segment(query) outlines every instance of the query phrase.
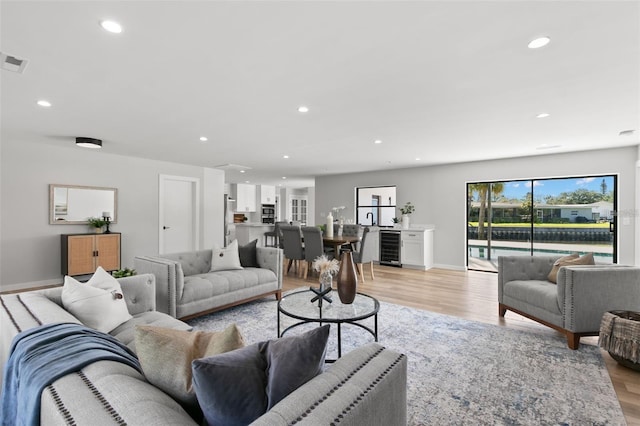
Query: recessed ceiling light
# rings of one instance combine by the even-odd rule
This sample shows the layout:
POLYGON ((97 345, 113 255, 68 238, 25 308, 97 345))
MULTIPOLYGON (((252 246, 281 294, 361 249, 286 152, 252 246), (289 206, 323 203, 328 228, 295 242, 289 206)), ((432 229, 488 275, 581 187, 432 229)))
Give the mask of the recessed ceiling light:
POLYGON ((246 180, 245 183, 250 183, 250 181, 248 180, 246 180))
POLYGON ((97 149, 102 148, 102 140, 93 138, 83 137, 76 137, 76 145, 80 147, 86 148, 97 149))
POLYGON ((241 170, 238 172, 242 173, 245 173, 245 170, 241 170))
POLYGON ((298 112, 303 113, 307 113, 309 110, 310 109, 306 106, 303 105, 298 107, 298 112))
POLYGON ((289 159, 289 155, 283 155, 284 160, 285 159, 289 159))
POLYGON ((44 107, 51 107, 52 105, 49 101, 45 100, 38 100, 37 103, 39 106, 44 107))
POLYGON ((287 179, 284 175, 282 178, 283 180, 287 179))
POLYGON ((378 139, 379 140, 375 140, 374 143, 375 144, 381 144, 382 142, 382 141, 378 139))
POLYGON ((631 129, 627 130, 624 130, 619 132, 619 136, 632 136, 635 132, 635 130, 631 129))
POLYGON ((541 113, 536 115, 536 118, 544 118, 549 117, 550 114, 546 113, 541 113))
POLYGON ((529 42, 528 47, 528 48, 533 49, 541 48, 541 47, 545 46, 550 42, 550 38, 545 36, 544 37, 540 37, 533 40, 529 42))
POLYGON ((203 136, 198 139, 203 142, 209 141, 208 140, 208 138, 203 136))
POLYGON ((419 161, 421 160, 421 159, 419 157, 414 160, 419 161))
POLYGON ((535 148, 538 150, 544 150, 560 148, 563 145, 556 145, 542 144, 535 148))
POLYGON ((108 20, 104 20, 100 22, 101 27, 105 30, 112 33, 121 33, 122 31, 122 26, 118 23, 114 21, 108 20))

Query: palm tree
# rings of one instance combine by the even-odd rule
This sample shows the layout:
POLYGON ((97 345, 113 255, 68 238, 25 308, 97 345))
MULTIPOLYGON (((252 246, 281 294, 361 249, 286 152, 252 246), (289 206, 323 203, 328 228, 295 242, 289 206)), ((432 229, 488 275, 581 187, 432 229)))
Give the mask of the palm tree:
MULTIPOLYGON (((488 197, 490 187, 493 196, 499 196, 504 190, 504 183, 498 182, 492 183, 477 183, 468 185, 470 193, 478 193, 478 201, 480 202, 478 224, 478 239, 485 239, 485 216, 487 208, 487 202, 490 201, 488 197)), ((489 217, 489 223, 491 220, 489 217)))

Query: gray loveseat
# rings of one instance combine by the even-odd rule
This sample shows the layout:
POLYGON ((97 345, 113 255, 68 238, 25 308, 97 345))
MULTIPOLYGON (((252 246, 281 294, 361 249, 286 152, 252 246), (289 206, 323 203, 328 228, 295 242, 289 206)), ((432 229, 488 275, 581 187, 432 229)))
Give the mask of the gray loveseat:
POLYGON ((591 336, 598 335, 603 313, 610 310, 640 310, 640 268, 618 265, 564 266, 558 270, 557 285, 547 280, 548 275, 559 256, 500 256, 498 260, 498 290, 499 314, 502 318, 509 310, 529 318, 560 331, 567 336, 568 346, 572 349, 578 349, 581 336, 591 336))
MULTIPOLYGON (((260 425, 283 425, 292 423, 314 425, 336 423, 343 425, 378 424, 391 425, 406 425, 406 376, 407 360, 405 356, 372 343, 349 352, 324 372, 290 394, 253 424, 260 425)), ((146 381, 145 377, 129 366, 112 361, 96 361, 78 372, 65 375, 47 387, 42 393, 40 419, 43 426, 67 424, 99 426, 104 425, 198 425, 178 403, 166 394, 146 381)), ((0 296, 0 326, 2 367, 6 360, 11 341, 18 332, 43 324, 79 321, 61 306, 61 288, 0 296)), ((130 312, 134 317, 117 328, 111 334, 133 348, 135 325, 142 324, 188 329, 188 325, 165 314, 155 311, 155 288, 153 275, 148 274, 119 279, 130 312)))
POLYGON ((282 250, 274 247, 257 247, 257 256, 258 268, 250 267, 239 270, 230 270, 211 272, 211 263, 212 249, 153 256, 137 256, 134 260, 134 268, 140 273, 150 273, 155 275, 157 287, 157 309, 176 318, 186 319, 257 299, 272 295, 279 299, 282 291, 282 250))

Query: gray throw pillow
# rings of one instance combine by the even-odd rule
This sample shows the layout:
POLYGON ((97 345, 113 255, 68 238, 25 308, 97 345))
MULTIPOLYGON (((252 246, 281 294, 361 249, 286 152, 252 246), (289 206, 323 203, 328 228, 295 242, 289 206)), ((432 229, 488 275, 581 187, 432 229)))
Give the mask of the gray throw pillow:
POLYGON ((202 359, 197 359, 192 362, 193 376, 193 384, 200 407, 208 424, 217 425, 245 425, 254 421, 290 393, 320 373, 323 367, 330 325, 325 325, 299 335, 257 343, 244 348, 202 359))
POLYGON ((259 267, 257 260, 257 244, 258 240, 256 239, 243 246, 239 246, 239 253, 240 263, 242 267, 259 267))

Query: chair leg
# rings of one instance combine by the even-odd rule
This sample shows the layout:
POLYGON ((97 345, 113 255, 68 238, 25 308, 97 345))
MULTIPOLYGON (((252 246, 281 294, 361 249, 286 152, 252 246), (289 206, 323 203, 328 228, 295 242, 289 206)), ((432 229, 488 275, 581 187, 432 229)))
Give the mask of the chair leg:
POLYGON ((304 279, 306 280, 308 276, 308 274, 310 267, 310 262, 305 262, 305 264, 304 279))
POLYGON ((287 274, 289 273, 294 260, 293 259, 289 259, 289 261, 287 269, 287 274))
POLYGON ((370 264, 370 270, 371 276, 371 280, 374 280, 374 276, 373 261, 371 261, 370 264))
POLYGON ((579 348, 580 340, 580 335, 567 331, 567 339, 568 347, 573 350, 577 350, 579 348))
POLYGON ((363 267, 362 263, 358 263, 357 266, 357 271, 360 276, 363 284, 365 282, 364 278, 363 267))
POLYGON ((500 317, 504 317, 506 313, 507 309, 505 306, 500 303, 499 304, 499 315, 500 317))

